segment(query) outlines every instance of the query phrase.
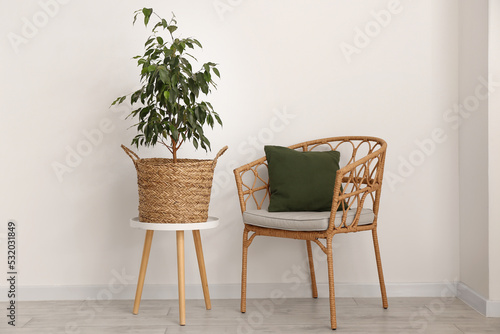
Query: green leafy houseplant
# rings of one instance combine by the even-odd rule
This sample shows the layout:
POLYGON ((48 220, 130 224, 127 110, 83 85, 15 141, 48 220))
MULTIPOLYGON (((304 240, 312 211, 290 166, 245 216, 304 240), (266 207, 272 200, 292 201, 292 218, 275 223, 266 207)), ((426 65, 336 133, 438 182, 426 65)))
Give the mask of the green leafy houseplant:
MULTIPOLYGON (((212 74, 221 77, 215 63, 209 62, 202 65, 200 70, 194 71, 191 62, 197 58, 187 52, 189 49, 202 48, 201 42, 193 38, 176 38, 173 33, 178 29, 175 14, 169 22, 154 12, 152 8, 144 8, 134 13, 134 25, 138 16, 142 14, 146 28, 153 16, 159 20, 152 28, 152 34, 145 43, 145 50, 143 55, 134 57, 141 68, 141 88, 130 95, 130 104, 140 106, 133 110, 129 116, 138 117, 136 125, 138 133, 132 141, 132 145, 154 146, 159 142, 167 147, 173 156, 173 162, 177 162, 177 151, 185 141, 190 141, 197 150, 200 145, 207 152, 210 148, 210 143, 204 134, 203 127, 208 124, 212 129, 216 122, 222 126, 222 121, 209 102, 200 101, 200 95, 207 95, 211 88, 216 88, 212 74)), ((123 103, 127 99, 128 95, 117 98, 111 105, 123 103)))

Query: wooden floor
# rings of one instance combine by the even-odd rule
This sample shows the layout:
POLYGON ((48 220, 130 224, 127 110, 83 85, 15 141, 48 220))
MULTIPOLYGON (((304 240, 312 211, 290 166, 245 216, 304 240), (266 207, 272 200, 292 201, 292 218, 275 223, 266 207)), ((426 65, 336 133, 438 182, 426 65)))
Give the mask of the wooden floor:
MULTIPOLYGON (((27 334, 90 333, 94 334, 117 333, 131 333, 152 334, 175 333, 217 334, 226 333, 246 334, 255 333, 360 333, 396 333, 400 334, 415 333, 459 334, 500 333, 500 318, 485 318, 456 298, 389 298, 389 309, 384 310, 379 299, 345 298, 337 298, 338 329, 334 332, 329 328, 329 313, 328 300, 324 298, 316 299, 284 299, 280 300, 260 299, 248 300, 247 313, 243 314, 239 313, 239 300, 212 300, 212 310, 205 310, 203 300, 187 300, 186 326, 178 326, 178 305, 176 300, 143 300, 138 316, 132 314, 133 300, 123 300, 102 302, 78 301, 18 302, 15 328, 8 326, 6 316, 1 316, 0 333, 27 334)), ((3 311, 7 305, 4 301, 0 305, 3 311)))

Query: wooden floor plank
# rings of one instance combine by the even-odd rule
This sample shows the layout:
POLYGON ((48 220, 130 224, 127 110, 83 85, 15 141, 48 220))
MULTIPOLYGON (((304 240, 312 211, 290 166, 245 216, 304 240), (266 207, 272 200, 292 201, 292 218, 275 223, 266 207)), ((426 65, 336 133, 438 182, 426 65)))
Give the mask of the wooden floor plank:
MULTIPOLYGON (((142 300, 139 315, 132 315, 133 300, 100 301, 65 301, 19 302, 17 306, 16 329, 9 326, 4 318, 0 324, 0 334, 43 334, 76 333, 80 334, 95 333, 103 334, 126 333, 157 334, 169 333, 212 334, 234 333, 243 334, 259 333, 288 334, 311 333, 333 333, 329 327, 329 304, 326 298, 306 298, 277 300, 265 299, 247 299, 247 312, 243 315, 239 310, 239 300, 212 300, 212 310, 206 310, 204 300, 186 300, 186 326, 178 326, 179 314, 177 300, 142 300)), ((500 318, 486 318, 456 298, 389 298, 389 310, 382 309, 380 298, 337 298, 338 333, 361 334, 361 333, 388 334, 436 333, 443 334, 479 334, 500 333, 500 318)), ((7 303, 0 303, 3 310, 7 303)))

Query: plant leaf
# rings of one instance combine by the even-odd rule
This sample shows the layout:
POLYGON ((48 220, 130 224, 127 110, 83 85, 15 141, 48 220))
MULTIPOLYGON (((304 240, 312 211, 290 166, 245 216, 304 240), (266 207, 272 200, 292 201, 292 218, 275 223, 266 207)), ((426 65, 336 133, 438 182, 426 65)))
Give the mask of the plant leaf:
POLYGON ((218 77, 220 78, 220 74, 219 70, 215 67, 212 68, 213 71, 217 76, 218 77))
POLYGON ((192 39, 193 43, 194 43, 201 48, 202 48, 202 44, 197 40, 196 39, 192 39))
POLYGON ((165 69, 160 68, 159 71, 160 80, 165 84, 168 84, 170 82, 169 78, 168 73, 165 69))
POLYGON ((172 34, 175 30, 177 30, 178 27, 173 25, 171 25, 167 27, 168 31, 172 34))
POLYGON ((155 39, 154 37, 150 37, 147 41, 146 40, 145 47, 152 43, 155 39))
POLYGON ((150 17, 153 12, 153 9, 151 8, 143 8, 142 11, 144 15, 144 23, 146 27, 149 22, 150 18, 150 17))
POLYGON ((122 103, 123 102, 122 98, 124 97, 119 97, 113 101, 111 105, 111 106, 122 103))

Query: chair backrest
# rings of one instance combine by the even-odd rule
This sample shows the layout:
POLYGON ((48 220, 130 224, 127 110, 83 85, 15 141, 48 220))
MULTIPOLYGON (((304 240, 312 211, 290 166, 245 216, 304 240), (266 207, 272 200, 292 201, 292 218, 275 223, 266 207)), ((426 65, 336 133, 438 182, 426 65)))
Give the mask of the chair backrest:
MULTIPOLYGON (((377 215, 387 143, 383 140, 375 137, 351 136, 347 137, 336 137, 313 140, 289 146, 288 148, 305 151, 320 151, 335 150, 341 153, 340 169, 337 173, 337 181, 341 180, 343 191, 339 196, 334 196, 334 205, 336 198, 339 203, 343 199, 348 202, 349 208, 362 207, 370 207, 377 215)), ((270 195, 267 160, 265 156, 261 158, 234 170, 242 212, 251 208, 261 209, 267 207, 270 195)))

